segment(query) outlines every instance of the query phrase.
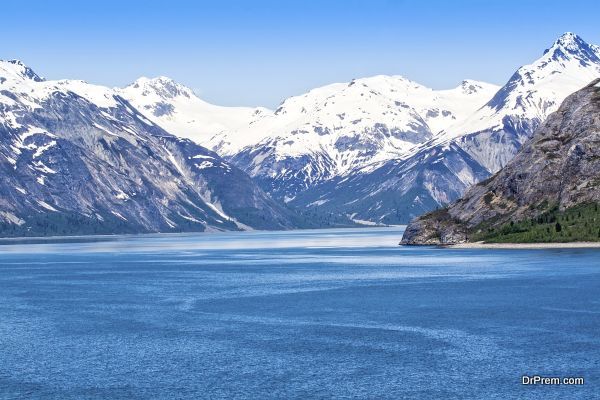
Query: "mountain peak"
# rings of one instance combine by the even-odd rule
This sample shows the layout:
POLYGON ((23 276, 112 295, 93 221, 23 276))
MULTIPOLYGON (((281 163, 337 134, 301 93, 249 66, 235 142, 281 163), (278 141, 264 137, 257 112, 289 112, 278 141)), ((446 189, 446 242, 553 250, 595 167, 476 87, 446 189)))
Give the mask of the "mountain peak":
POLYGON ((21 61, 14 59, 12 60, 0 60, 0 71, 6 72, 22 79, 27 79, 32 80, 36 82, 41 82, 45 80, 38 75, 30 68, 21 61))
POLYGON ((600 49, 596 46, 591 45, 586 42, 577 34, 570 32, 566 32, 557 39, 549 49, 545 50, 544 55, 549 54, 553 60, 568 59, 574 58, 579 60, 583 65, 587 65, 588 62, 600 62, 600 49))
POLYGON ((170 99, 175 97, 182 96, 189 98, 194 95, 192 90, 168 77, 164 76, 158 76, 153 78, 141 77, 128 86, 128 88, 139 89, 143 90, 143 95, 147 95, 151 93, 155 93, 166 99, 170 99))
POLYGON ((468 94, 475 93, 482 89, 482 84, 481 82, 469 79, 465 79, 460 83, 459 88, 464 92, 468 94))
POLYGON ((563 45, 569 45, 580 42, 583 42, 583 39, 578 35, 572 32, 564 32, 555 42, 555 43, 563 45))

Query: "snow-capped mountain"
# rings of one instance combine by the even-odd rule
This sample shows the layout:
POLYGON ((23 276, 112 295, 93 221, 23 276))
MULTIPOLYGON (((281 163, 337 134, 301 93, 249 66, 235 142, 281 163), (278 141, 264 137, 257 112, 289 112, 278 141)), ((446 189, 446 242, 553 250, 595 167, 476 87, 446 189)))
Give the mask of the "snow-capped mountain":
POLYGON ((115 88, 119 95, 126 99, 146 117, 176 136, 190 139, 199 144, 203 145, 216 135, 224 135, 230 132, 246 127, 264 114, 272 113, 269 109, 258 107, 254 108, 246 107, 226 107, 214 105, 206 102, 197 97, 192 90, 166 77, 147 78, 142 77, 123 89, 115 88))
POLYGON ((142 78, 117 92, 142 112, 144 116, 179 137, 189 138, 226 156, 252 176, 276 197, 289 200, 298 193, 324 181, 346 175, 358 168, 410 154, 417 145, 430 139, 443 128, 463 119, 487 101, 499 87, 481 82, 465 80, 456 88, 448 90, 433 90, 399 76, 376 76, 321 87, 299 96, 288 98, 274 111, 263 108, 223 107, 212 105, 198 98, 192 90, 165 77, 151 79, 142 78))
POLYGON ((300 193, 322 182, 346 175, 364 167, 411 154, 419 145, 431 139, 444 127, 461 120, 483 105, 498 90, 497 86, 475 81, 464 81, 457 88, 449 90, 433 90, 399 76, 377 76, 327 86, 312 90, 306 94, 286 99, 274 113, 264 114, 244 128, 225 135, 216 135, 209 143, 213 149, 230 157, 233 162, 259 181, 274 196, 288 201, 300 193))
POLYGON ((385 76, 381 75, 342 83, 337 83, 314 89, 302 95, 288 98, 272 113, 265 112, 246 126, 225 135, 216 135, 211 141, 213 147, 228 155, 236 154, 248 146, 255 146, 257 142, 274 138, 294 139, 294 145, 288 143, 279 150, 281 155, 293 155, 306 152, 306 146, 318 144, 328 145, 340 138, 352 138, 363 133, 373 131, 390 131, 390 152, 402 151, 406 144, 420 142, 420 136, 428 136, 465 117, 482 105, 498 90, 497 86, 481 82, 465 80, 456 88, 448 90, 433 90, 400 76, 385 76))
POLYGON ((550 113, 555 111, 567 95, 585 86, 595 78, 600 77, 600 47, 588 44, 576 35, 566 32, 538 60, 517 70, 503 87, 482 107, 466 118, 446 128, 402 157, 382 163, 373 168, 365 168, 354 171, 347 176, 312 188, 297 196, 291 204, 302 207, 318 207, 322 210, 350 214, 354 219, 391 223, 405 223, 427 211, 449 203, 460 197, 468 187, 488 177, 512 159, 523 144, 550 113))
POLYGON ((492 172, 496 172, 512 159, 524 141, 532 136, 533 132, 546 118, 549 114, 555 111, 566 97, 581 88, 600 75, 600 47, 586 43, 582 38, 572 33, 565 33, 556 40, 550 48, 546 50, 542 56, 534 62, 518 69, 507 82, 486 105, 461 122, 447 128, 438 140, 446 142, 457 137, 461 138, 461 145, 478 161, 492 172), (505 146, 506 141, 512 145, 505 146))
POLYGON ((0 234, 4 236, 95 233, 260 229, 293 227, 297 217, 288 210, 274 202, 243 172, 214 153, 186 139, 177 138, 146 118, 128 102, 111 89, 78 81, 45 81, 20 61, 0 61, 0 172, 3 178, 0 188, 0 234))

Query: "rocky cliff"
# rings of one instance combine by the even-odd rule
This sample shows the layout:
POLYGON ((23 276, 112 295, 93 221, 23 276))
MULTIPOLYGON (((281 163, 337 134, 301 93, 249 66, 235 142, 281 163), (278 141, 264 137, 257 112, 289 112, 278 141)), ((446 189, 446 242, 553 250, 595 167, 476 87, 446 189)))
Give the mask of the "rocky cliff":
POLYGON ((401 244, 451 244, 477 240, 508 241, 564 241, 596 238, 599 234, 598 204, 600 200, 600 78, 584 88, 567 97, 558 110, 549 116, 511 162, 491 178, 472 187, 462 198, 446 208, 425 215, 415 220, 406 228, 401 244))

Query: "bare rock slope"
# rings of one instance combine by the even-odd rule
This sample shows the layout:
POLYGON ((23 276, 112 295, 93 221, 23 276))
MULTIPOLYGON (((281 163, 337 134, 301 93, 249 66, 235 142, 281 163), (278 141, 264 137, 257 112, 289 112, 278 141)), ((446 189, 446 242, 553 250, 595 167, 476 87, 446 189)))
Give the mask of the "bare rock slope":
POLYGON ((597 204, 600 200, 600 78, 566 98, 559 110, 550 115, 512 161, 491 178, 474 186, 459 200, 448 207, 417 218, 406 228, 401 244, 451 244, 471 241, 494 229, 521 221, 538 219, 554 210, 559 213, 582 205, 597 204))
POLYGON ((110 89, 75 80, 45 81, 20 61, 0 61, 0 232, 0 236, 31 236, 228 230, 263 229, 287 229, 302 225, 297 215, 274 201, 253 182, 247 174, 222 159, 215 153, 188 140, 175 137, 145 117, 127 101, 110 89))

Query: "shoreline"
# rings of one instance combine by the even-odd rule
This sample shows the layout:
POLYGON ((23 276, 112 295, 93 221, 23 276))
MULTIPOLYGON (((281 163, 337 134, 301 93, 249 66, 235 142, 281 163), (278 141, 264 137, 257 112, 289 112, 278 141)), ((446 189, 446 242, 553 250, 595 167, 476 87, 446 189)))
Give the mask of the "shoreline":
POLYGON ((472 243, 463 243, 443 246, 452 249, 566 249, 589 248, 600 248, 600 242, 566 242, 544 243, 493 243, 476 242, 472 243))
POLYGON ((143 237, 196 236, 196 235, 207 236, 217 234, 226 234, 269 233, 303 232, 337 230, 370 229, 388 229, 405 227, 407 225, 381 225, 373 226, 361 225, 359 226, 341 226, 321 228, 303 228, 283 230, 229 230, 219 231, 215 230, 197 231, 167 232, 149 232, 127 233, 91 234, 82 234, 78 235, 74 234, 62 235, 36 236, 0 236, 0 246, 7 244, 23 244, 18 242, 28 241, 51 242, 56 242, 73 240, 82 241, 92 241, 96 239, 110 240, 122 238, 143 237))

